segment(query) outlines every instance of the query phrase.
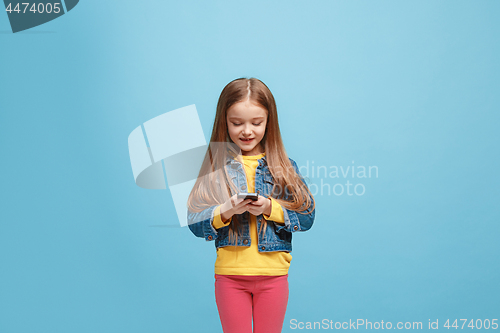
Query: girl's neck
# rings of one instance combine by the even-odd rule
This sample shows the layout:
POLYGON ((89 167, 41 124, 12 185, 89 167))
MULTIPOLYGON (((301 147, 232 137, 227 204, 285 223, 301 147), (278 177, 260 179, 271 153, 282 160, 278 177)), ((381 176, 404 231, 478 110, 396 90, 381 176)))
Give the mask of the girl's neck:
POLYGON ((250 151, 244 152, 246 151, 242 151, 242 156, 257 156, 262 154, 265 153, 264 148, 259 144, 250 151))
POLYGON ((241 157, 246 158, 254 158, 261 157, 265 155, 265 152, 262 153, 254 155, 240 155, 241 157))
POLYGON ((262 152, 258 153, 254 153, 246 154, 248 153, 243 153, 242 156, 257 156, 263 154, 265 154, 265 152, 262 152))

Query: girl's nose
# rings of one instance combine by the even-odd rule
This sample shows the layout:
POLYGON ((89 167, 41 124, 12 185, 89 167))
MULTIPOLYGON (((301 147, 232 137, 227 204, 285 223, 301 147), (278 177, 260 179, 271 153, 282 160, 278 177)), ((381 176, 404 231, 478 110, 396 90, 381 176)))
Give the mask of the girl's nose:
POLYGON ((251 133, 251 129, 249 125, 245 125, 243 131, 244 134, 250 135, 251 133))

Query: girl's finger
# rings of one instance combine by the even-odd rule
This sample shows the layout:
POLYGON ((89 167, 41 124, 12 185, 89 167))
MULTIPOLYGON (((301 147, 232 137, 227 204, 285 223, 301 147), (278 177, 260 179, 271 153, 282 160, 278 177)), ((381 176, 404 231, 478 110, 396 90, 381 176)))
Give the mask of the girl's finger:
POLYGON ((252 199, 248 199, 244 200, 240 202, 240 206, 244 206, 248 205, 251 200, 252 199))

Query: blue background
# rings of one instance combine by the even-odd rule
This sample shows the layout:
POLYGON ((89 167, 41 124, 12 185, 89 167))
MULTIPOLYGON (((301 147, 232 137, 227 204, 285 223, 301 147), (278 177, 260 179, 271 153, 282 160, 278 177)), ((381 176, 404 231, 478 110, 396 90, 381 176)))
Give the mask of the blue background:
POLYGON ((1 146, 0 275, 0 333, 35 332, 222 332, 213 293, 215 244, 193 236, 187 228, 173 227, 178 223, 169 190, 144 190, 134 184, 126 138, 135 127, 160 114, 195 103, 208 141, 219 93, 228 82, 240 76, 261 78, 269 87, 277 100, 281 131, 288 154, 301 166, 378 166, 379 175, 368 179, 309 177, 312 184, 364 183, 365 195, 316 194, 316 221, 310 232, 294 234, 293 259, 289 273, 290 297, 283 332, 291 332, 290 319, 305 322, 326 319, 342 322, 361 318, 376 322, 421 321, 426 331, 429 319, 443 325, 446 319, 492 319, 500 317, 499 210, 499 68, 500 2, 495 0, 473 1, 240 1, 85 1, 55 21, 17 34, 11 33, 6 13, 0 15, 0 142, 1 146))

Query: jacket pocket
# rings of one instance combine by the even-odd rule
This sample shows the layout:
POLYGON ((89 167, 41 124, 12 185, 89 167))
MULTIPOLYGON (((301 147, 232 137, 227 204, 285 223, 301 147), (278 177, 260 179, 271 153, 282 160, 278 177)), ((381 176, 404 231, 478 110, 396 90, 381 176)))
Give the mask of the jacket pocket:
POLYGON ((265 192, 266 195, 274 197, 272 194, 274 185, 274 180, 270 174, 269 173, 265 173, 263 177, 263 188, 265 192))

